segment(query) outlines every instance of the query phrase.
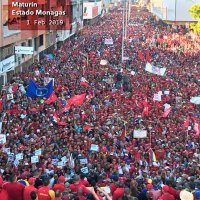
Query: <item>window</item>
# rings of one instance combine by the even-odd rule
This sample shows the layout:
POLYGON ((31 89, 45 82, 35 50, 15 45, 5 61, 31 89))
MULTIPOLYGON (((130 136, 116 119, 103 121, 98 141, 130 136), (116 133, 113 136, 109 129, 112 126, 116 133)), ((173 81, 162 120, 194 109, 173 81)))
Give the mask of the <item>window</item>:
POLYGON ((32 40, 28 40, 28 46, 31 47, 32 47, 32 40))
POLYGON ((43 46, 43 35, 40 35, 39 38, 39 46, 43 46))

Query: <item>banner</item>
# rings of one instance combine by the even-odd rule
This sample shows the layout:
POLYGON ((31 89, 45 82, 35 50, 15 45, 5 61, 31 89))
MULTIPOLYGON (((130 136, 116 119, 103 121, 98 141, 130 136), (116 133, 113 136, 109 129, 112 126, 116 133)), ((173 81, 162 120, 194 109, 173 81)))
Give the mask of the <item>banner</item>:
POLYGON ((1 61, 0 64, 0 74, 5 73, 9 71, 14 70, 15 64, 15 56, 14 55, 10 57, 1 61))
POLYGON ((147 62, 146 64, 145 71, 147 71, 151 73, 159 75, 164 76, 166 69, 167 68, 161 68, 153 66, 149 63, 147 62))
POLYGON ((82 173, 87 174, 89 173, 88 167, 85 167, 80 169, 82 173))
POLYGON ((51 80, 48 85, 44 86, 46 87, 41 87, 36 84, 33 80, 30 80, 29 83, 27 91, 27 96, 30 97, 34 98, 39 97, 44 97, 49 98, 49 97, 53 91, 53 81, 51 80))
POLYGON ((112 45, 113 43, 113 39, 111 38, 107 39, 105 38, 104 44, 108 45, 112 45))
POLYGON ((87 164, 88 162, 87 158, 85 159, 80 159, 80 164, 87 164))
POLYGON ((147 130, 137 129, 139 130, 134 130, 133 137, 136 138, 146 138, 147 136, 147 130))
POLYGON ((34 52, 34 48, 32 47, 19 46, 15 46, 15 54, 19 54, 32 55, 34 52))
POLYGON ((54 85, 54 81, 55 79, 51 77, 44 77, 44 85, 47 85, 52 79, 53 83, 53 87, 54 85))

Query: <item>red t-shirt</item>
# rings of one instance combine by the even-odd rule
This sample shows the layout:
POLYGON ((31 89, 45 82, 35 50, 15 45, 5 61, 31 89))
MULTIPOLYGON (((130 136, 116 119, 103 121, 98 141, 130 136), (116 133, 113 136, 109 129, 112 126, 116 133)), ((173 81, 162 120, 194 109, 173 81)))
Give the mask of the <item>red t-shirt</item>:
POLYGON ((2 189, 0 189, 0 199, 4 200, 8 200, 8 194, 6 190, 2 189))
POLYGON ((72 192, 77 192, 79 188, 82 188, 83 194, 89 194, 90 192, 91 191, 87 189, 83 184, 79 183, 77 184, 72 184, 71 183, 70 188, 72 192))
POLYGON ((17 182, 12 182, 7 183, 3 185, 3 189, 5 189, 7 191, 8 195, 8 200, 23 200, 23 195, 25 186, 17 182))
POLYGON ((30 195, 32 191, 38 192, 37 191, 37 190, 34 186, 30 185, 31 186, 26 186, 24 190, 24 200, 31 200, 31 199, 30 195))
POLYGON ((113 196, 112 200, 117 200, 124 195, 124 188, 117 188, 114 193, 113 196))
POLYGON ((175 197, 172 195, 168 193, 164 194, 157 200, 175 200, 175 197))

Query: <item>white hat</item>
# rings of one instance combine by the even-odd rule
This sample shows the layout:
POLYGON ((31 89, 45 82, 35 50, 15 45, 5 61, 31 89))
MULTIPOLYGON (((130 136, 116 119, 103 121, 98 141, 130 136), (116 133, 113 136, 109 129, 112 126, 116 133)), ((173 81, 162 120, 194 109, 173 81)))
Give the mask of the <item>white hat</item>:
POLYGON ((183 200, 194 200, 194 198, 193 194, 185 190, 182 190, 180 193, 180 199, 183 200))

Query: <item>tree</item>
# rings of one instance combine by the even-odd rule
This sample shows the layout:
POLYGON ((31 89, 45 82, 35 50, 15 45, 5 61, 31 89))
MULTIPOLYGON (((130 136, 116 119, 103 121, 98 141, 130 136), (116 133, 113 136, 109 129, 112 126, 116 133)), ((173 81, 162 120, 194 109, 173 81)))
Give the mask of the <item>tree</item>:
POLYGON ((196 33, 200 33, 200 4, 194 4, 189 10, 190 13, 195 20, 197 20, 197 23, 193 23, 190 25, 191 29, 193 29, 196 33))

